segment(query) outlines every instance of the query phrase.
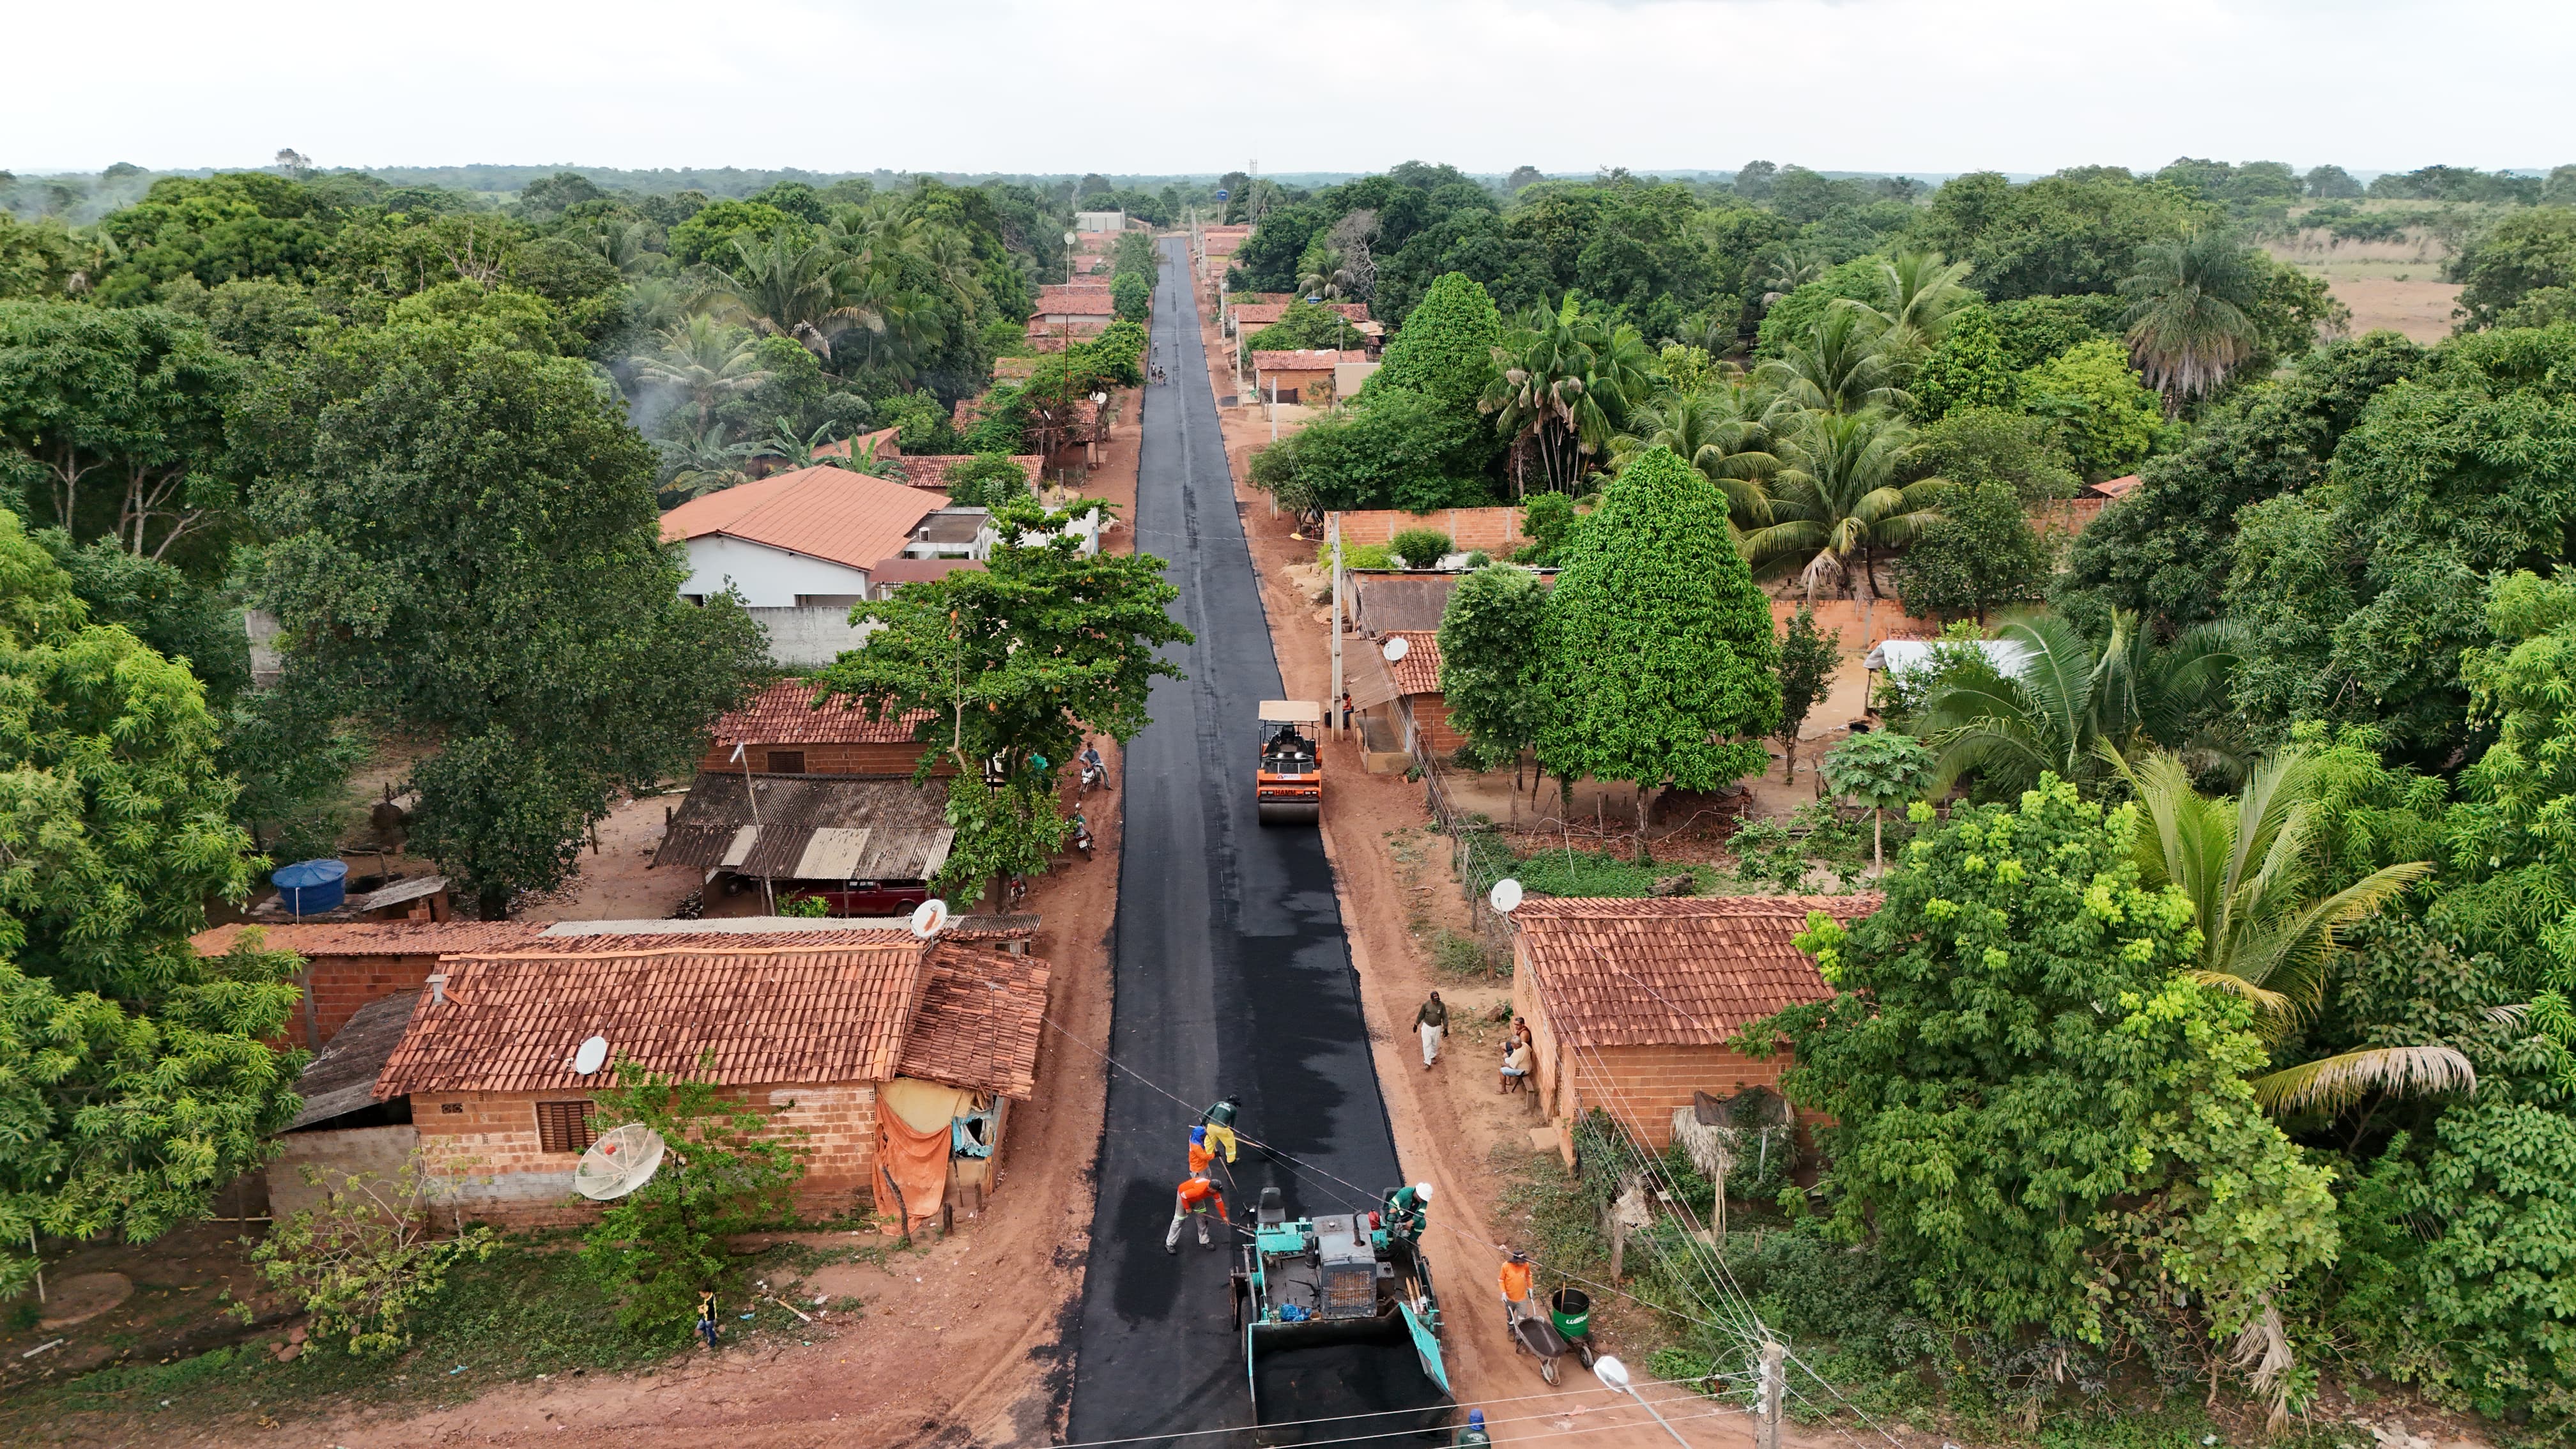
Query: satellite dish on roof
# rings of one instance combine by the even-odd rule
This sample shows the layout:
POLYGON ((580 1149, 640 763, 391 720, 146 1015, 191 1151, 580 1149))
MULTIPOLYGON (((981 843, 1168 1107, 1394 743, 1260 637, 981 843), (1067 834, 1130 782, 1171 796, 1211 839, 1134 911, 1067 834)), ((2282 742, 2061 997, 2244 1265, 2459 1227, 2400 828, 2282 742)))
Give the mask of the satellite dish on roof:
POLYGON ((598 1072, 606 1062, 609 1045, 603 1035, 593 1035, 581 1043, 573 1060, 573 1073, 578 1076, 586 1076, 598 1072))
POLYGON ((596 1200, 611 1200, 630 1194, 650 1180, 663 1160, 666 1145, 661 1137, 643 1124, 631 1123, 615 1128, 600 1137, 584 1152, 575 1169, 573 1186, 582 1196, 596 1200))
POLYGON ((1496 882, 1489 892, 1488 903, 1499 914, 1509 915, 1523 901, 1524 889, 1516 879, 1506 878, 1496 882))
POLYGON ((1408 656, 1410 649, 1409 640, 1401 635, 1397 635, 1388 639, 1382 648, 1383 657, 1390 663, 1399 662, 1408 656))
POLYGON ((939 933, 949 919, 949 908, 946 902, 940 899, 923 900, 915 909, 910 916, 910 928, 917 937, 927 939, 939 933))

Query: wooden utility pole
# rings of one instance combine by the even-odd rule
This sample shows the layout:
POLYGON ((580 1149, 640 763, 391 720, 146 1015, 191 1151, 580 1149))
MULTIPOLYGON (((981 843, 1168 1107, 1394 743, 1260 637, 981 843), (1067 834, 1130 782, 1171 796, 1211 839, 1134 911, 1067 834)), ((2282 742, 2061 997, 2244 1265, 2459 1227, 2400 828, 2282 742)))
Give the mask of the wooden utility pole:
POLYGON ((1337 511, 1330 515, 1329 541, 1332 563, 1332 615, 1330 627, 1330 648, 1331 670, 1330 692, 1325 702, 1328 727, 1337 734, 1346 726, 1339 712, 1344 689, 1342 625, 1344 614, 1344 569, 1342 555, 1341 517, 1337 511))
POLYGON ((1756 1430, 1756 1449, 1780 1449, 1781 1435, 1782 1400, 1785 1388, 1785 1346, 1774 1340, 1766 1340, 1760 1351, 1759 1402, 1756 1430))

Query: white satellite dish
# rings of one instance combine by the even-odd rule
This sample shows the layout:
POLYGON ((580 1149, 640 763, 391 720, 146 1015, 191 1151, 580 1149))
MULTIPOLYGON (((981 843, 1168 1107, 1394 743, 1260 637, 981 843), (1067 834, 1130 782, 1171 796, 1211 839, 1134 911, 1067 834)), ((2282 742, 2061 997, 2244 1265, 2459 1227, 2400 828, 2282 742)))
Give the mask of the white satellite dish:
POLYGON ((1524 888, 1516 879, 1506 878, 1495 882, 1489 893, 1489 904, 1497 913, 1507 915, 1514 911, 1524 898, 1524 888))
POLYGON ((594 1035, 580 1043, 573 1060, 573 1073, 578 1076, 586 1076, 598 1072, 607 1060, 608 1044, 604 1036, 594 1035))
POLYGON ((927 939, 938 934, 948 920, 949 908, 946 902, 940 899, 931 899, 923 902, 915 908, 910 917, 910 928, 917 937, 927 939))
POLYGON ((629 1123, 603 1134, 583 1154, 576 1165, 573 1186, 582 1196, 596 1200, 612 1200, 631 1193, 653 1178, 665 1154, 664 1139, 643 1124, 629 1123))
POLYGON ((1410 653, 1409 640, 1401 635, 1388 638, 1382 649, 1383 656, 1389 663, 1400 662, 1410 653))

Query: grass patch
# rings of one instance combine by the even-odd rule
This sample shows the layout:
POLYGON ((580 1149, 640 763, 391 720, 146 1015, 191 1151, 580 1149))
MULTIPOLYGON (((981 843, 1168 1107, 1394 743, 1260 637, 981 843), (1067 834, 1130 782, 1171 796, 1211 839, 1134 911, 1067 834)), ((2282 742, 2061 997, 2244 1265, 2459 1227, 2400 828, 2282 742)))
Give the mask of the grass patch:
POLYGON ((1433 944, 1432 955, 1435 966, 1446 975, 1469 980, 1508 979, 1511 973, 1509 960, 1493 950, 1477 936, 1444 929, 1433 944))
MULTIPOLYGON (((565 1235, 514 1236, 485 1263, 461 1263, 451 1270, 446 1290, 413 1317, 410 1348, 389 1359, 353 1359, 335 1342, 314 1340, 294 1362, 277 1363, 267 1351, 275 1332, 172 1363, 111 1365, 58 1385, 24 1391, 0 1415, 0 1439, 17 1441, 60 1413, 181 1413, 193 1419, 344 1398, 366 1404, 420 1399, 459 1402, 501 1383, 575 1373, 613 1373, 651 1366, 689 1350, 694 1342, 685 1321, 629 1330, 619 1327, 616 1301, 589 1275, 565 1235)), ((755 1278, 782 1285, 811 1256, 827 1262, 838 1255, 782 1247, 732 1264, 731 1280, 721 1294, 724 1334, 731 1344, 766 1335, 793 1335, 806 1327, 775 1304, 750 1300, 755 1278)))
POLYGON ((1562 897, 1642 897, 1648 895, 1657 880, 1679 874, 1694 876, 1694 894, 1720 894, 1724 879, 1713 866, 1673 862, 1640 864, 1625 855, 1557 849, 1539 851, 1513 862, 1513 874, 1528 891, 1562 897))

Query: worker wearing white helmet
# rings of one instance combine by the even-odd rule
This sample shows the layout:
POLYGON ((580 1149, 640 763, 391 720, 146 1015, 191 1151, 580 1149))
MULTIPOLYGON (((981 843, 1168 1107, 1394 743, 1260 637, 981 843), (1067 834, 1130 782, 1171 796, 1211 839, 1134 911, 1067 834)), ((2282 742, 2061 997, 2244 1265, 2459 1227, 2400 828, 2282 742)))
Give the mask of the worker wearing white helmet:
POLYGON ((1389 1230, 1408 1237, 1419 1237, 1427 1226, 1427 1210, 1433 1198, 1434 1187, 1426 1181, 1392 1190, 1387 1196, 1384 1220, 1389 1230))

